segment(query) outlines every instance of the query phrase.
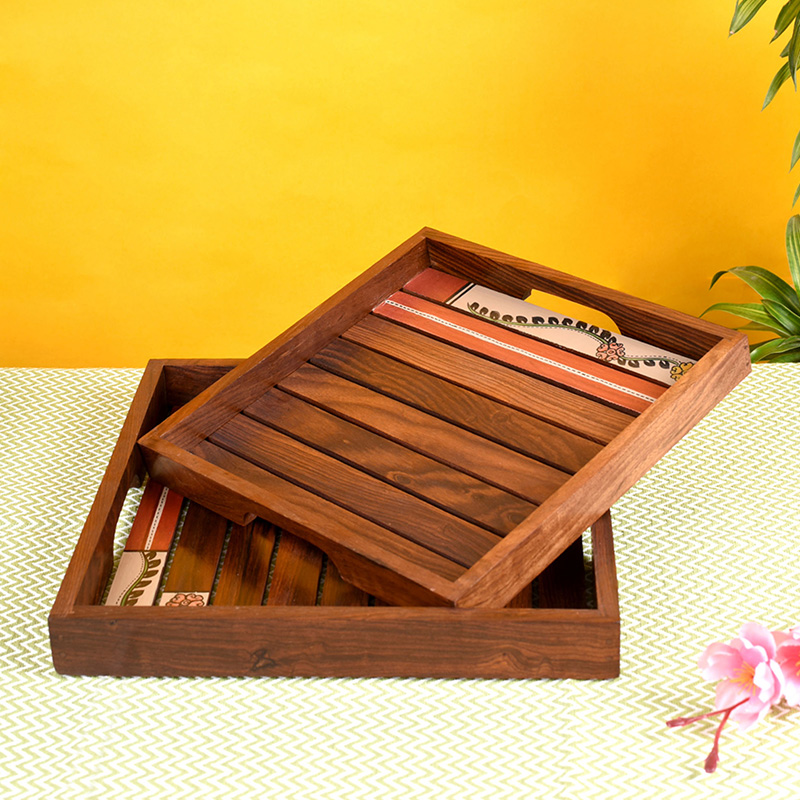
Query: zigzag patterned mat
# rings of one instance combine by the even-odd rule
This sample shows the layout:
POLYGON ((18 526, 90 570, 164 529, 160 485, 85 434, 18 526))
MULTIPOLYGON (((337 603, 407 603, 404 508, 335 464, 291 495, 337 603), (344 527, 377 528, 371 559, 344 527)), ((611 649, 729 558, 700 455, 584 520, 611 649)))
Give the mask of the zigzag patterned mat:
POLYGON ((800 794, 796 765, 800 746, 800 711, 777 711, 749 732, 725 731, 719 771, 705 776, 701 764, 711 744, 714 723, 669 731, 665 719, 711 707, 712 688, 701 681, 694 662, 707 641, 733 636, 741 621, 752 618, 778 628, 800 621, 800 519, 800 368, 791 365, 757 366, 753 374, 622 499, 614 509, 623 622, 622 677, 611 682, 534 682, 290 679, 160 679, 63 678, 52 670, 45 620, 139 377, 138 370, 0 370, 0 777, 0 797, 4 798, 240 798, 381 800, 503 798, 797 798, 800 794))

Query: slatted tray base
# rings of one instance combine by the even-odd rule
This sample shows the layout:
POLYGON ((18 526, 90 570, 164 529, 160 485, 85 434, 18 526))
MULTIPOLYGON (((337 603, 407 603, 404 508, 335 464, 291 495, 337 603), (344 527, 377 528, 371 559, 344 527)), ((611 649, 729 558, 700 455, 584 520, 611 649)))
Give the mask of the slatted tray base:
POLYGON ((590 561, 585 560, 581 541, 576 542, 533 583, 525 586, 505 609, 456 609, 389 606, 343 580, 333 562, 314 546, 259 519, 243 527, 232 524, 197 503, 183 502, 183 524, 177 523, 181 502, 152 484, 146 489, 125 552, 151 558, 139 579, 109 586, 113 559, 113 533, 128 490, 147 475, 135 440, 147 429, 229 371, 236 362, 151 362, 142 380, 49 618, 55 669, 66 674, 149 675, 225 675, 386 676, 517 678, 557 677, 612 678, 619 670, 619 622, 610 517, 606 513, 593 529, 590 561))
MULTIPOLYGON (((428 229, 401 246, 340 293, 141 439, 149 470, 161 482, 239 524, 258 515, 323 549, 337 564, 346 580, 396 605, 504 606, 559 556, 750 369, 745 337, 741 334, 428 229), (620 334, 640 336, 641 359, 590 357, 509 326, 512 318, 453 301, 471 280, 502 302, 513 302, 538 287, 607 312, 619 326, 620 334), (678 383, 655 380, 643 367, 659 370, 657 362, 683 375, 678 383)), ((602 347, 613 341, 598 334, 602 347)))

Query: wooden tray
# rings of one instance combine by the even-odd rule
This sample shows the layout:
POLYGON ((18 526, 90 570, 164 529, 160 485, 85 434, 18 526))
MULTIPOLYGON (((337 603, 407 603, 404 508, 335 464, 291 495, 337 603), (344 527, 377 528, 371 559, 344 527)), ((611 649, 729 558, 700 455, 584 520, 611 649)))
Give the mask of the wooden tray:
POLYGON ((244 523, 258 515, 320 547, 334 559, 347 580, 391 603, 476 607, 505 605, 593 523, 750 370, 746 336, 592 283, 437 232, 426 228, 140 440, 150 472, 156 479, 235 522, 244 523), (536 288, 605 312, 625 335, 697 361, 670 389, 610 364, 560 349, 443 303, 434 293, 419 297, 420 274, 431 267, 440 280, 463 279, 520 299, 536 288))
MULTIPOLYGON (((385 606, 346 582, 316 548, 288 534, 280 534, 257 519, 248 529, 232 528, 219 566, 225 522, 201 507, 191 504, 165 582, 162 602, 189 601, 190 607, 138 605, 148 598, 134 590, 119 599, 125 606, 100 605, 112 568, 114 530, 128 490, 146 476, 137 441, 141 434, 231 370, 239 361, 152 361, 146 369, 48 620, 55 669, 64 674, 135 676, 386 676, 492 678, 611 678, 619 671, 619 616, 610 517, 606 514, 592 529, 593 581, 587 587, 580 540, 540 575, 535 588, 539 607, 534 608, 532 587, 525 587, 507 609, 458 609, 385 606), (207 576, 217 574, 212 604, 197 607, 196 594, 212 587, 207 576), (586 597, 597 597, 593 608, 586 607, 586 597), (267 587, 269 562, 272 575, 267 587)), ((160 519, 175 522, 178 512, 167 504, 160 519)), ((136 523, 128 541, 137 538, 136 523)))

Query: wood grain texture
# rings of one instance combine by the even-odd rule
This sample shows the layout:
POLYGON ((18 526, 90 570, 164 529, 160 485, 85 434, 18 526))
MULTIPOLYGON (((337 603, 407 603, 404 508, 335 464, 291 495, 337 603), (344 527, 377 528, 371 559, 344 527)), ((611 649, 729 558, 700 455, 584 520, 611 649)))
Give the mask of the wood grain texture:
POLYGON ((285 529, 289 529, 322 549, 335 559, 341 573, 346 579, 353 573, 364 589, 373 595, 385 597, 395 602, 405 600, 406 604, 447 604, 453 581, 465 572, 465 568, 424 548, 263 470, 215 445, 206 442, 198 445, 198 452, 210 463, 239 476, 240 487, 257 513, 285 529), (394 569, 401 563, 408 573, 401 577, 394 569), (318 531, 325 531, 324 538, 318 531))
POLYGON ((228 522, 224 518, 193 502, 187 512, 164 588, 164 592, 192 592, 207 593, 211 591, 225 540, 228 522))
POLYGON ((57 670, 63 674, 105 674, 128 676, 280 676, 483 678, 613 678, 619 674, 619 622, 588 610, 476 609, 297 607, 254 607, 226 608, 211 606, 200 609, 82 607, 50 627, 57 670))
POLYGON ((369 605, 369 595, 360 589, 345 581, 332 561, 328 560, 326 572, 319 605, 326 606, 364 607, 369 605))
POLYGON ((563 471, 574 473, 602 449, 597 443, 419 370, 375 352, 343 340, 336 340, 309 361, 315 365, 466 429, 563 471))
POLYGON ((323 560, 322 552, 307 542, 286 532, 282 532, 267 600, 267 606, 315 606, 323 560))
POLYGON ((618 585, 614 549, 611 512, 607 511, 592 526, 592 546, 595 586, 598 610, 606 617, 619 619, 618 585))
POLYGON ((457 582, 457 605, 470 606, 495 605, 499 597, 507 603, 525 582, 539 573, 610 507, 750 371, 748 341, 744 338, 733 342, 723 341, 695 365, 690 372, 669 390, 671 403, 656 404, 637 418, 586 467, 574 476, 568 485, 555 493, 457 582), (647 446, 636 446, 645 441, 647 446))
POLYGON ((374 315, 370 315, 343 333, 342 338, 396 359, 415 368, 444 379, 513 408, 539 418, 601 444, 607 444, 631 422, 633 415, 597 402, 591 399, 501 365, 374 315))
POLYGON ((246 527, 233 525, 231 531, 213 603, 218 606, 260 605, 265 592, 275 540, 276 528, 263 520, 258 519, 246 527))
POLYGON ((345 462, 475 524, 481 525, 500 535, 506 534, 534 510, 534 505, 365 429, 361 428, 283 392, 273 389, 245 410, 245 414, 264 424, 269 425, 345 462))
POLYGON ((498 536, 467 522, 285 435, 240 414, 215 432, 209 441, 250 462, 321 497, 463 566, 471 565, 487 552, 500 540, 498 536))
POLYGON ((402 444, 414 450, 514 494, 534 504, 542 502, 570 479, 570 475, 476 435, 430 414, 417 410, 391 398, 311 365, 305 365, 279 384, 280 389, 323 408, 351 422, 402 444))

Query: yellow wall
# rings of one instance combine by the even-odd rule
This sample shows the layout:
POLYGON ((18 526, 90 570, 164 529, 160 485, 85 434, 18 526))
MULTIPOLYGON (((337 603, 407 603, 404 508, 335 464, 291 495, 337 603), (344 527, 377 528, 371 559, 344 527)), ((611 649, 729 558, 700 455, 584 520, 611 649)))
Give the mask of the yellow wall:
POLYGON ((0 366, 142 366, 149 357, 235 357, 252 352, 425 224, 697 314, 716 299, 749 300, 734 278, 707 292, 714 271, 743 263, 786 269, 782 239, 797 176, 787 174, 800 102, 786 87, 766 112, 759 111, 769 81, 778 67, 778 48, 766 45, 780 2, 733 39, 725 35, 735 0, 676 0, 670 3, 582 0, 430 0, 424 4, 383 0, 137 0, 3 0, 0 17, 0 366))

